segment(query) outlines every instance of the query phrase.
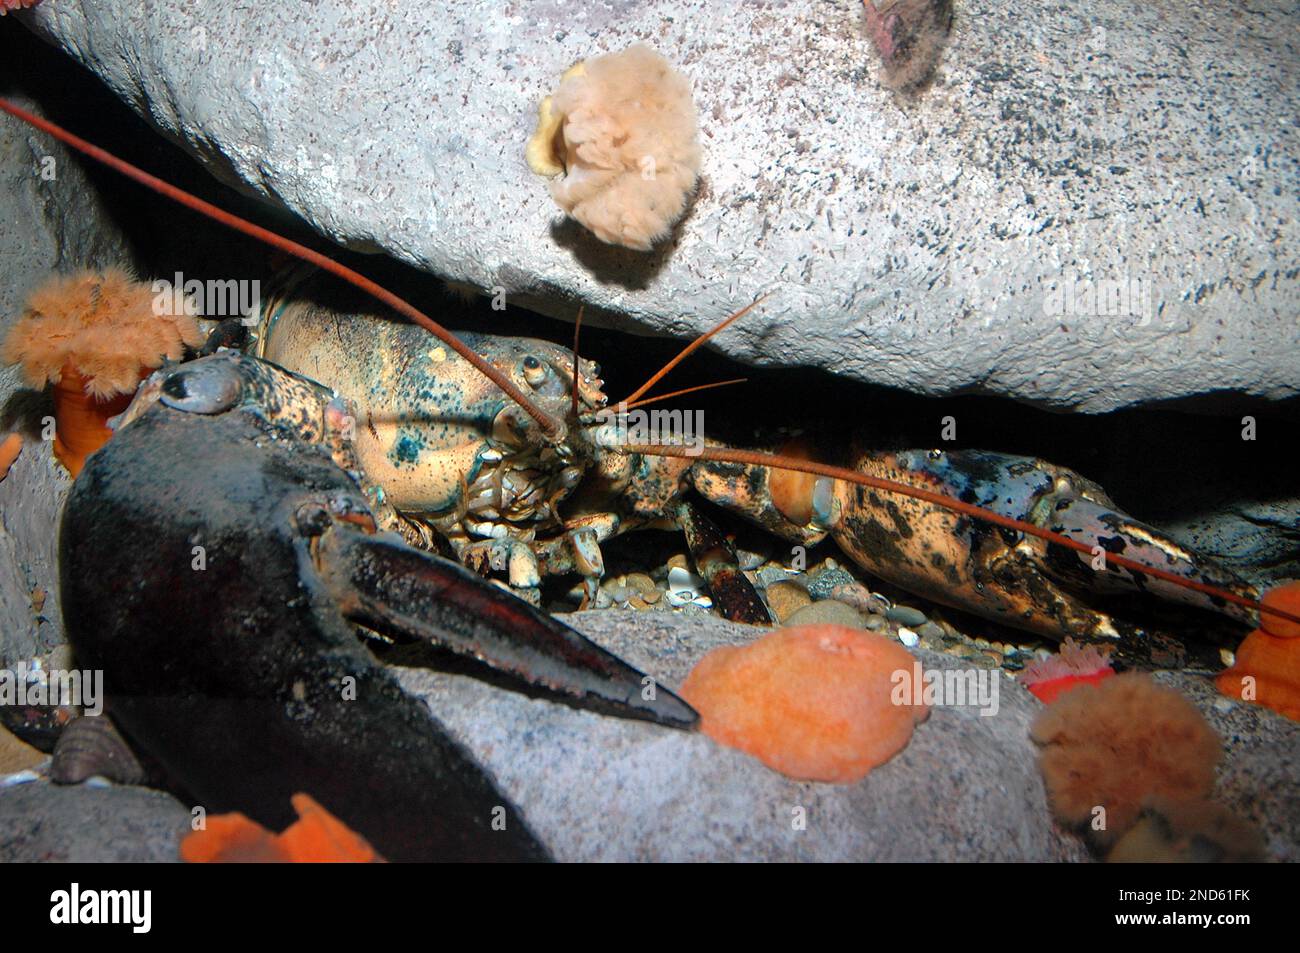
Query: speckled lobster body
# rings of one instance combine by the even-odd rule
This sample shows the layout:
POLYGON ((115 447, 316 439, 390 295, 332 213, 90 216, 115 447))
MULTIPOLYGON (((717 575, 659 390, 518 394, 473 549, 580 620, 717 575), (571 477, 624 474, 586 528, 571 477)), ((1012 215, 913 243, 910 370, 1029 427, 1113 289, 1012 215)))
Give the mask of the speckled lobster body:
POLYGON ((518 592, 533 595, 542 575, 575 572, 584 577, 591 596, 604 568, 598 544, 615 535, 640 527, 681 528, 724 613, 744 621, 768 622, 768 611, 738 568, 723 536, 691 503, 691 490, 794 542, 814 544, 829 534, 860 567, 885 580, 936 601, 1049 637, 1118 643, 1129 661, 1175 663, 1189 660, 1180 643, 1154 638, 1120 622, 1103 607, 1108 595, 1130 593, 1187 603, 1248 621, 1247 610, 1139 573, 1098 572, 1092 560, 1123 552, 1189 578, 1251 597, 1254 591, 1227 572, 1115 508, 1101 488, 1073 472, 1038 459, 979 451, 882 450, 858 445, 845 462, 856 471, 935 491, 1071 536, 1094 548, 1093 558, 920 501, 822 477, 795 475, 758 466, 656 456, 629 451, 625 422, 606 411, 597 364, 580 361, 578 418, 571 414, 572 356, 554 345, 529 339, 466 336, 475 349, 525 385, 547 411, 569 420, 563 441, 546 442, 498 389, 419 330, 372 313, 343 313, 319 304, 277 304, 263 315, 257 353, 329 385, 358 404, 357 453, 361 467, 405 522, 408 537, 430 546, 445 539, 463 562, 481 571, 504 571, 518 592))

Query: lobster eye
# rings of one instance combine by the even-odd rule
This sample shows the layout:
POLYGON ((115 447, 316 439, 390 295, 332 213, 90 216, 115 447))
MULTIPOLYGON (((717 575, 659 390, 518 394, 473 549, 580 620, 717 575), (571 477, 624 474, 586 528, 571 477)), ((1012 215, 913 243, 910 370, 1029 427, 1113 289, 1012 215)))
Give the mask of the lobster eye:
POLYGON ((179 369, 166 378, 160 386, 160 400, 167 406, 186 412, 202 414, 215 414, 230 409, 237 401, 241 392, 241 380, 235 367, 228 362, 214 363, 197 362, 179 369))
POLYGON ((524 372, 524 377, 527 383, 534 388, 538 387, 545 381, 547 376, 545 366, 535 357, 530 355, 524 358, 523 362, 524 372))

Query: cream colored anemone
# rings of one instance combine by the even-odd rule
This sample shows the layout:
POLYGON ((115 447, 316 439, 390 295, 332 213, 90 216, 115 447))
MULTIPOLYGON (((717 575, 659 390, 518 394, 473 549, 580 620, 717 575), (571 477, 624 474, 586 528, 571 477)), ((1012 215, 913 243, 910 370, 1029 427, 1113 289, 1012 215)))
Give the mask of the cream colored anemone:
POLYGON ((583 61, 565 72, 554 94, 541 102, 537 129, 527 147, 526 158, 532 171, 556 179, 550 185, 552 195, 563 210, 605 242, 645 251, 664 238, 683 213, 698 178, 700 159, 697 115, 688 79, 651 48, 638 44, 629 49, 583 61))

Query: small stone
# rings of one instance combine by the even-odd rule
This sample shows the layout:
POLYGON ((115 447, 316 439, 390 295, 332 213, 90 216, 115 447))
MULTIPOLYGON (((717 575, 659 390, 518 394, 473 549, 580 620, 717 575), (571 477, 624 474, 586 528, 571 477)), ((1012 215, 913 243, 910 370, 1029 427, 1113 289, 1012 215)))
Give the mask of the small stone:
POLYGON ((788 581, 791 577, 792 573, 784 568, 779 566, 767 566, 757 571, 757 578, 760 585, 766 587, 778 582, 788 581))
POLYGON ((663 594, 662 591, 657 589, 650 592, 643 592, 640 597, 646 604, 654 604, 659 602, 663 594))
POLYGON ((658 589, 652 578, 648 575, 644 573, 635 572, 627 575, 624 582, 627 586, 643 596, 652 593, 657 593, 658 589))
POLYGON ((644 610, 648 608, 648 605, 646 601, 638 595, 633 595, 628 601, 628 606, 633 609, 638 610, 644 610))
POLYGON ((925 613, 917 609, 905 606, 894 606, 885 613, 887 619, 914 628, 919 627, 928 621, 925 613))
POLYGON ((768 558, 768 554, 741 549, 736 549, 737 563, 740 569, 744 571, 750 571, 755 570, 764 565, 768 558))
POLYGON ((812 598, 804 587, 792 581, 778 581, 766 587, 766 595, 769 606, 779 622, 783 623, 794 613, 801 608, 812 603, 812 598))
POLYGON ((943 627, 933 622, 926 622, 917 629, 918 635, 922 638, 931 641, 941 641, 944 637, 946 633, 943 627))
POLYGON ((783 624, 789 626, 811 624, 833 624, 862 629, 864 621, 860 613, 848 605, 832 600, 822 600, 802 607, 794 612, 783 624))
POLYGON ((863 622, 863 628, 872 631, 880 631, 888 628, 888 622, 882 615, 876 614, 872 614, 866 616, 863 622))
POLYGON ((865 614, 878 614, 883 615, 887 608, 886 604, 869 590, 866 586, 856 580, 834 586, 828 597, 845 603, 865 614))
POLYGON ((900 642, 904 645, 910 648, 918 645, 920 641, 919 635, 906 627, 901 627, 898 632, 900 642))
POLYGON ((667 560, 667 565, 670 570, 675 569, 689 570, 690 565, 685 554, 675 554, 667 560))
POLYGON ((817 569, 810 573, 807 588, 814 600, 833 598, 833 592, 838 587, 848 585, 856 582, 852 575, 828 559, 817 569))

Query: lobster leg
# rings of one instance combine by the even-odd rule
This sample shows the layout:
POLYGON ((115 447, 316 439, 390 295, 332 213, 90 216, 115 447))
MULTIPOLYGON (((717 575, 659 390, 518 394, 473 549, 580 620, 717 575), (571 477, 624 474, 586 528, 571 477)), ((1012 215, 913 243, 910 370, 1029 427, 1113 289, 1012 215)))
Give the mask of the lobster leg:
POLYGON ((677 522, 684 533, 697 569, 706 582, 720 611, 728 620, 756 625, 770 625, 773 621, 766 605, 753 586, 740 570, 735 553, 718 526, 709 519, 692 503, 684 501, 678 505, 676 513, 677 522))

